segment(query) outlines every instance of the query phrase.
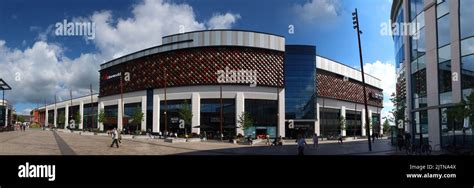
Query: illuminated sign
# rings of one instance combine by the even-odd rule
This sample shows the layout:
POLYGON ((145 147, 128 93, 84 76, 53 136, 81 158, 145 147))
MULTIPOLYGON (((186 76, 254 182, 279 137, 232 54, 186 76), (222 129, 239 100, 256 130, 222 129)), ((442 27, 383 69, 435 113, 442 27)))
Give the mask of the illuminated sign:
MULTIPOLYGON (((120 72, 110 75, 108 73, 104 73, 103 80, 108 80, 121 77, 123 75, 121 74, 123 73, 120 72)), ((124 81, 128 81, 126 82, 130 81, 130 74, 129 72, 125 72, 124 75, 124 81)))

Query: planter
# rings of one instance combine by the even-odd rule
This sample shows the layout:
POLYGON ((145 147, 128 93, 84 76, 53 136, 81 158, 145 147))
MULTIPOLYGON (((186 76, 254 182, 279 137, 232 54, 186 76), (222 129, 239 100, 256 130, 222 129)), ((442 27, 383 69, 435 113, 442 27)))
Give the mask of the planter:
POLYGON ((168 138, 164 140, 165 142, 174 143, 182 143, 186 142, 186 139, 180 138, 168 138))
POLYGON ((134 135, 133 138, 136 139, 149 139, 150 137, 149 136, 141 135, 134 135))
POLYGON ((186 139, 186 142, 201 142, 201 139, 199 138, 190 138, 186 139))

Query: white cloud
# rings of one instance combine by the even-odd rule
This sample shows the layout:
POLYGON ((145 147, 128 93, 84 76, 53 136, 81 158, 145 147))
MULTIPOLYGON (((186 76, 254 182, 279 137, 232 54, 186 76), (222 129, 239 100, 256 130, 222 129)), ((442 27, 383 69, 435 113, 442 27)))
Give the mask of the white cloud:
POLYGON ((12 87, 12 90, 6 92, 8 99, 13 103, 44 103, 45 98, 49 102, 53 102, 55 92, 61 98, 69 98, 69 88, 75 90, 74 96, 83 95, 89 92, 86 88, 92 83, 97 89, 98 85, 98 69, 100 60, 93 58, 98 55, 92 54, 84 54, 75 59, 71 60, 64 56, 62 48, 55 44, 50 44, 44 41, 37 41, 30 47, 24 50, 14 49, 7 48, 5 41, 0 40, 0 60, 2 68, 0 74, 5 81, 12 87))
POLYGON ((229 28, 240 18, 240 14, 233 14, 229 13, 221 14, 216 14, 207 21, 201 22, 197 21, 192 7, 186 4, 174 4, 158 0, 146 0, 134 6, 132 11, 133 15, 129 18, 120 18, 114 19, 110 11, 95 12, 90 18, 96 25, 96 38, 94 41, 98 47, 106 57, 116 58, 129 53, 161 44, 162 36, 178 33, 183 26, 185 32, 189 31, 206 29, 206 22, 209 29, 225 29, 229 28))
POLYGON ((294 10, 295 12, 299 17, 305 21, 310 22, 329 22, 335 20, 340 14, 341 9, 342 5, 340 0, 312 0, 302 5, 295 5, 294 10))
POLYGON ((235 14, 227 13, 223 15, 219 14, 216 14, 208 21, 206 25, 207 25, 209 29, 223 29, 230 28, 237 20, 241 18, 239 14, 235 14))
MULTIPOLYGON (((239 14, 226 13, 221 15, 217 13, 207 20, 197 21, 193 8, 187 4, 178 4, 162 0, 144 0, 132 7, 132 13, 130 17, 120 18, 114 18, 112 11, 105 10, 96 12, 88 16, 72 18, 74 20, 91 21, 95 22, 96 28, 95 38, 92 42, 99 50, 95 53, 82 54, 76 58, 70 58, 64 55, 65 48, 60 44, 48 42, 48 37, 54 30, 50 24, 43 33, 40 26, 31 26, 29 31, 38 32, 37 41, 23 49, 14 49, 7 46, 5 41, 0 38, 0 75, 14 90, 6 92, 6 96, 13 104, 20 103, 43 104, 45 99, 50 103, 54 101, 54 96, 56 92, 59 101, 69 99, 69 89, 72 88, 74 97, 89 94, 89 86, 92 82, 95 91, 98 91, 99 71, 101 63, 126 54, 161 44, 162 36, 178 33, 183 26, 185 31, 202 30, 208 28, 213 29, 218 28, 223 29, 230 28, 240 18, 239 14), (19 80, 14 79, 19 76, 19 80)), ((27 109, 16 109, 22 111, 27 109)))
POLYGON ((391 94, 395 92, 396 84, 396 72, 394 63, 390 61, 383 63, 381 61, 377 60, 376 62, 372 63, 368 63, 364 64, 364 69, 365 73, 369 74, 378 78, 381 80, 381 86, 383 90, 384 98, 384 108, 382 112, 382 117, 390 116, 392 115, 388 113, 393 109, 393 104, 391 103, 390 98, 391 94))

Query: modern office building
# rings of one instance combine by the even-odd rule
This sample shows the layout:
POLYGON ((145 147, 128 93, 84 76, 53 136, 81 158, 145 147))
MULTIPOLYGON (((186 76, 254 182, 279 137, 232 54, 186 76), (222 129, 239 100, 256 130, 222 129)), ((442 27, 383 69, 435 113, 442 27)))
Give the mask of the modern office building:
MULTIPOLYGON (((467 0, 394 0, 391 11, 391 23, 399 23, 393 26, 397 69, 398 74, 397 95, 405 99, 406 108, 405 112, 409 123, 404 126, 404 130, 412 134, 415 142, 419 141, 421 136, 426 144, 428 140, 432 146, 446 146, 454 141, 460 145, 473 142, 473 136, 472 132, 473 122, 467 118, 462 122, 454 122, 452 118, 448 118, 447 110, 473 92, 474 84, 474 10, 474 1, 467 0), (410 31, 409 35, 399 34, 404 29, 410 31), (408 28, 400 26, 408 24, 408 28)), ((434 147, 436 151, 441 147, 434 147)))
MULTIPOLYGON (((163 37, 161 45, 146 49, 112 60, 100 65, 100 93, 48 105, 38 109, 39 121, 44 124, 64 128, 64 123, 77 114, 80 120, 79 129, 91 127, 103 130, 112 128, 150 130, 154 132, 200 133, 205 132, 208 137, 214 138, 222 132, 225 137, 240 134, 256 136, 267 134, 271 136, 296 137, 299 133, 308 136, 317 132, 325 136, 335 134, 340 116, 345 116, 355 131, 343 134, 361 136, 366 135, 361 123, 365 122, 364 115, 361 76, 359 71, 345 65, 316 55, 316 46, 298 45, 286 45, 284 37, 267 33, 238 30, 207 30, 176 34, 163 37), (184 127, 180 127, 182 109, 188 109, 193 113, 190 122, 184 122, 184 127), (252 119, 252 126, 244 131, 240 121, 246 112, 252 119), (137 125, 131 120, 135 111, 143 112, 143 121, 137 125), (103 110, 107 120, 102 123, 94 122, 96 115, 103 110), (58 121, 58 116, 66 117, 58 121)), ((369 96, 369 116, 373 117, 375 123, 379 122, 382 106, 380 80, 366 74, 369 96)))

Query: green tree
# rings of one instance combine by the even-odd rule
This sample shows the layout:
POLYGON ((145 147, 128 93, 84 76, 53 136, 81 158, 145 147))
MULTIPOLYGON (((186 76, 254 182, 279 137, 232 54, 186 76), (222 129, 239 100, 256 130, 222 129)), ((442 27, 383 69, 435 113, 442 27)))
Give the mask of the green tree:
POLYGON ((190 125, 191 125, 192 118, 193 116, 192 112, 190 108, 187 100, 185 100, 183 105, 179 112, 179 117, 184 120, 185 126, 185 134, 187 135, 188 133, 186 129, 187 126, 190 125))
POLYGON ((98 122, 101 123, 106 123, 106 118, 104 109, 101 109, 98 115, 98 122))
POLYGON ((388 133, 390 130, 390 126, 389 122, 387 118, 385 118, 385 120, 382 126, 383 128, 383 130, 384 134, 388 133))
POLYGON ((57 123, 60 124, 64 124, 65 122, 65 114, 66 113, 62 112, 58 115, 57 119, 57 123))
POLYGON ((21 122, 21 123, 25 122, 25 118, 23 116, 19 115, 17 117, 17 122, 21 122))
POLYGON ((80 112, 76 112, 74 116, 74 120, 76 124, 80 124, 81 122, 81 116, 80 112))
POLYGON ((239 117, 238 122, 240 125, 240 126, 244 131, 251 127, 253 123, 253 120, 251 116, 248 112, 246 112, 242 113, 239 117))
POLYGON ((135 108, 133 112, 132 113, 131 117, 132 121, 131 123, 132 125, 136 125, 137 129, 136 132, 140 132, 141 128, 141 123, 143 120, 144 114, 141 110, 140 108, 135 108))

